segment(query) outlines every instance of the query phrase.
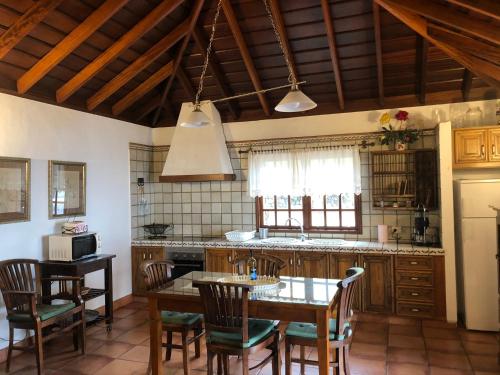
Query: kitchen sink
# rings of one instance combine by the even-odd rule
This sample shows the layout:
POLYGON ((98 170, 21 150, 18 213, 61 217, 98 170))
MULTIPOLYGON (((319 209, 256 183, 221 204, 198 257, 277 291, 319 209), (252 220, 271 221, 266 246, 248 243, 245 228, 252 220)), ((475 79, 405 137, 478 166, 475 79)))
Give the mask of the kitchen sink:
POLYGON ((346 242, 342 239, 311 239, 306 241, 306 243, 310 245, 329 246, 337 246, 342 245, 346 242))
POLYGON ((297 238, 279 237, 269 237, 271 238, 263 239, 262 241, 263 243, 278 244, 297 244, 302 242, 304 242, 297 238))

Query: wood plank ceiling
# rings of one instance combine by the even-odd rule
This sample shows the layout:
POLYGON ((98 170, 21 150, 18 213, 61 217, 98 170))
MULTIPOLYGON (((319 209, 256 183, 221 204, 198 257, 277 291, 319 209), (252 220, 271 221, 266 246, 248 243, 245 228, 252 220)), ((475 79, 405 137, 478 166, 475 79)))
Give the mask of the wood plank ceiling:
MULTIPOLYGON (((174 126, 182 102, 193 101, 198 84, 217 0, 0 0, 0 91, 153 127, 174 126)), ((268 0, 279 32, 289 53, 292 67, 299 80, 307 81, 302 90, 318 103, 318 107, 306 114, 319 114, 495 98, 500 91, 500 5, 496 0, 268 0)), ((201 99, 214 99, 287 84, 288 71, 265 10, 262 0, 223 0, 204 90, 201 99)), ((272 109, 286 93, 285 89, 216 104, 224 121, 241 121, 294 116, 276 112, 272 109)))

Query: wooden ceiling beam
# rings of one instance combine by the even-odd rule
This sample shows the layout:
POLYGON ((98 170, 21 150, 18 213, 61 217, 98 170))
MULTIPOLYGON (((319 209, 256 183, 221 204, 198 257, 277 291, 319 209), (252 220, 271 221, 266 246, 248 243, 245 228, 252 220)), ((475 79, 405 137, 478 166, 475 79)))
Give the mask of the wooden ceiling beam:
POLYGON ((167 82, 166 81, 165 87, 162 93, 160 104, 156 111, 154 116, 152 125, 155 127, 158 121, 165 102, 172 85, 182 61, 186 49, 189 43, 194 26, 195 26, 204 3, 204 0, 197 0, 191 12, 189 28, 187 35, 184 39, 177 53, 178 54, 174 61, 173 73, 167 82))
POLYGON ((180 5, 183 0, 163 0, 159 5, 143 18, 131 29, 105 51, 85 67, 71 79, 56 91, 56 99, 58 103, 64 102, 109 63, 115 59, 125 50, 137 40, 154 27, 165 17, 180 5))
POLYGON ((449 2, 455 4, 484 15, 495 18, 496 20, 500 20, 500 3, 496 0, 446 0, 449 2))
POLYGON ((166 51, 187 34, 189 26, 189 19, 178 25, 178 26, 154 45, 151 48, 129 65, 121 72, 111 80, 104 85, 103 87, 87 100, 87 107, 90 111, 94 109, 100 104, 108 98, 132 79, 140 72, 145 69, 166 51))
MULTIPOLYGON (((223 97, 229 97, 234 94, 228 85, 221 68, 220 67, 220 63, 215 53, 213 51, 208 61, 208 67, 210 70, 217 86, 219 90, 223 97)), ((206 51, 208 43, 200 27, 195 27, 192 35, 195 42, 200 50, 202 55, 205 60, 206 56, 206 51)), ((229 100, 225 102, 225 103, 233 118, 233 119, 237 119, 239 115, 239 110, 233 101, 229 100)), ((191 96, 194 98, 194 95, 191 96)))
POLYGON ((418 14, 424 17, 462 31, 475 36, 489 41, 500 46, 500 28, 494 24, 472 18, 467 15, 452 8, 437 3, 431 0, 421 0, 417 1, 411 0, 398 0, 397 4, 408 11, 418 14))
POLYGON ((196 94, 196 93, 192 85, 192 83, 187 74, 182 66, 179 66, 177 70, 176 77, 179 81, 182 87, 186 93, 190 98, 194 98, 196 94))
POLYGON ((423 18, 399 6, 400 0, 396 2, 391 0, 374 0, 380 5, 403 22, 409 27, 425 38, 430 42, 468 69, 476 74, 480 78, 495 88, 500 88, 500 67, 496 65, 463 52, 453 46, 442 42, 432 37, 428 32, 428 22, 423 18))
POLYGON ((134 103, 141 98, 150 91, 167 78, 173 74, 174 61, 170 61, 161 68, 147 79, 112 106, 112 112, 115 116, 120 114, 128 108, 134 103))
MULTIPOLYGON (((233 8, 231 4, 230 0, 222 0, 222 7, 233 36, 237 44, 247 70, 255 90, 258 91, 263 89, 262 83, 251 57, 248 47, 243 35, 233 8)), ((265 93, 259 93, 258 96, 259 101, 266 116, 271 116, 271 111, 265 93)))
POLYGON ((417 88, 417 92, 420 104, 425 104, 426 100, 427 71, 427 59, 428 55, 429 43, 426 39, 419 35, 417 35, 417 41, 416 66, 417 70, 416 75, 417 79, 416 84, 417 88))
POLYGON ((345 103, 343 91, 338 53, 336 45, 335 34, 333 23, 331 15, 330 6, 328 0, 321 0, 322 11, 326 28, 329 48, 333 69, 335 80, 337 95, 339 104, 339 108, 343 111, 345 107, 345 103))
POLYGON ((18 93, 22 94, 26 92, 73 51, 83 42, 98 29, 129 1, 127 0, 107 0, 71 32, 31 68, 17 80, 17 86, 18 93))
POLYGON ((379 102, 380 106, 384 106, 384 82, 383 71, 382 48, 381 28, 380 15, 380 7, 377 3, 373 2, 373 19, 374 25, 375 43, 376 49, 377 71, 378 90, 379 102))
POLYGON ((470 97, 470 92, 472 85, 472 73, 467 69, 465 69, 464 72, 463 77, 461 90, 462 92, 463 101, 468 101, 470 97))
POLYGON ((29 33, 54 9, 60 4, 62 0, 40 0, 36 2, 20 17, 2 34, 0 36, 0 60, 25 37, 29 33))

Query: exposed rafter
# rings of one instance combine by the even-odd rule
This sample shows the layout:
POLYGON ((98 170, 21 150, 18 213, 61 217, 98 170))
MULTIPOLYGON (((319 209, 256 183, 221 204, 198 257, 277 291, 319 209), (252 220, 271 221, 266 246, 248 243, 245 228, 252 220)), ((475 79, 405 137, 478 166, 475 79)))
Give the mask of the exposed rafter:
POLYGON ((176 73, 176 76, 187 95, 191 98, 195 98, 195 91, 190 80, 182 66, 179 66, 176 73))
POLYGON ((26 92, 49 72, 98 29, 129 1, 127 0, 107 0, 60 42, 21 77, 17 82, 17 90, 21 94, 26 92))
MULTIPOLYGON (((248 73, 253 84, 254 89, 258 91, 263 89, 262 83, 251 57, 250 53, 232 6, 230 0, 222 0, 222 7, 232 33, 241 54, 248 73)), ((268 101, 264 93, 258 94, 259 101, 266 116, 270 116, 271 113, 268 101)))
POLYGON ((339 105, 340 110, 344 110, 345 106, 344 95, 342 86, 342 82, 337 48, 336 46, 335 33, 333 23, 331 16, 330 6, 328 0, 321 0, 322 11, 326 28, 328 42, 333 69, 339 105))
POLYGON ((470 96, 470 92, 472 85, 472 73, 467 69, 465 69, 464 72, 463 77, 461 91, 462 89, 462 96, 464 101, 468 101, 470 96))
MULTIPOLYGON (((224 97, 228 97, 234 94, 230 89, 224 78, 224 74, 220 67, 220 63, 215 53, 212 53, 210 57, 208 62, 208 66, 219 90, 224 97)), ((195 27, 192 35, 194 40, 201 52, 204 58, 208 43, 202 31, 199 27, 195 27)), ((239 111, 237 107, 233 101, 229 100, 226 103, 228 109, 232 115, 233 119, 237 119, 239 115, 239 111)), ((194 98, 194 95, 190 96, 194 98)))
POLYGON ((373 2, 373 18, 375 39, 375 43, 377 66, 377 75, 378 87, 379 103, 382 107, 384 104, 384 84, 383 71, 382 48, 382 43, 380 17, 380 9, 379 5, 373 2))
POLYGON ((116 42, 90 63, 63 86, 57 90, 56 95, 57 102, 61 103, 65 101, 103 68, 117 57, 122 52, 138 39, 150 30, 179 5, 182 3, 182 0, 163 0, 159 5, 139 22, 116 42))
POLYGON ((197 0, 195 4, 191 13, 189 28, 187 35, 184 39, 178 51, 174 62, 173 73, 169 80, 167 81, 164 89, 162 93, 160 104, 155 113, 152 124, 154 128, 157 124, 163 107, 174 80, 176 76, 177 71, 181 64, 186 49, 189 43, 191 36, 193 30, 195 26, 204 3, 204 0, 197 0))
POLYGON ((463 7, 468 9, 496 19, 500 21, 500 2, 497 0, 446 0, 449 2, 463 7))
POLYGON ((97 92, 87 100, 87 109, 92 110, 131 80, 140 72, 146 68, 167 50, 173 46, 177 42, 187 34, 189 26, 189 21, 187 20, 182 23, 174 29, 174 30, 164 37, 115 77, 106 84, 97 92))
POLYGON ((54 9, 60 4, 62 0, 39 0, 32 5, 23 15, 2 34, 0 36, 0 60, 13 48, 31 31, 54 9))
POLYGON ((420 104, 424 105, 426 102, 426 96, 427 74, 427 59, 428 53, 429 43, 426 39, 419 35, 418 34, 417 41, 416 66, 417 71, 416 74, 417 92, 420 104))

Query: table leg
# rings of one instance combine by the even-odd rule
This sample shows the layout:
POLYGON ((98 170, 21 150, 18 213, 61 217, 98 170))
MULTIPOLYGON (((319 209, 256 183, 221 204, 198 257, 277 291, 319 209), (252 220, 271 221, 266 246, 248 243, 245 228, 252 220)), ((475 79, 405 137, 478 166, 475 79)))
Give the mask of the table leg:
POLYGON ((107 265, 105 269, 105 289, 107 292, 105 295, 105 312, 106 322, 108 326, 108 331, 110 331, 112 326, 113 320, 113 289, 112 262, 111 258, 107 260, 107 265))
POLYGON ((329 375, 330 359, 330 352, 329 329, 329 319, 330 315, 328 310, 319 310, 316 312, 317 334, 317 344, 319 368, 319 375, 329 375))
POLYGON ((162 325, 160 311, 158 307, 158 299, 154 297, 148 297, 149 306, 150 326, 150 365, 152 369, 152 375, 161 375, 162 373, 161 349, 162 339, 162 325))

